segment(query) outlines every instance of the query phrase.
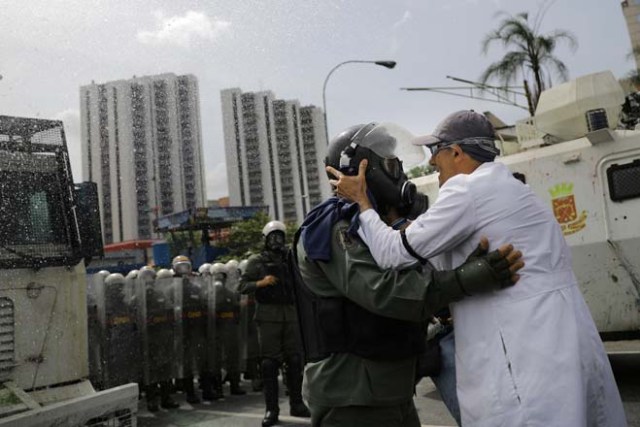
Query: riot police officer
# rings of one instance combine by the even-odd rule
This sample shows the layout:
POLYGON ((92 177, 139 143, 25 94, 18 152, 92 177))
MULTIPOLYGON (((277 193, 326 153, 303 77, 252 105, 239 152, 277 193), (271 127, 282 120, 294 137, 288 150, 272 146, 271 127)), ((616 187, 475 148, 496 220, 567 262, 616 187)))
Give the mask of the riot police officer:
POLYGON ((291 416, 310 417, 309 410, 303 402, 301 394, 302 376, 302 361, 300 344, 298 339, 297 318, 293 297, 290 290, 291 278, 286 264, 285 225, 279 221, 271 221, 261 230, 265 240, 264 252, 249 258, 246 269, 241 278, 239 289, 241 293, 255 293, 256 303, 255 317, 262 360, 261 367, 266 410, 262 425, 268 427, 277 423, 279 414, 278 393, 278 371, 282 364, 286 362, 291 416))
POLYGON ((131 300, 132 292, 127 290, 124 276, 119 273, 111 273, 104 281, 104 350, 103 355, 105 363, 104 375, 105 379, 104 383, 105 387, 112 387, 138 381, 139 376, 138 349, 137 345, 139 341, 135 320, 135 313, 133 309, 131 300))
POLYGON ((226 367, 227 375, 230 385, 230 394, 235 395, 243 395, 247 393, 240 387, 239 354, 239 318, 240 312, 239 295, 229 288, 228 267, 221 263, 214 263, 210 270, 215 282, 216 300, 216 329, 218 341, 214 367, 214 398, 218 399, 223 398, 221 368, 226 367))
POLYGON ((182 328, 183 350, 183 376, 182 380, 187 402, 193 404, 202 402, 196 394, 193 381, 196 373, 201 375, 205 372, 206 348, 206 334, 207 318, 205 294, 201 286, 195 282, 190 259, 182 254, 172 259, 172 268, 182 287, 182 328))
POLYGON ((147 404, 147 409, 151 412, 157 412, 160 406, 166 409, 174 409, 180 406, 170 397, 171 387, 172 371, 171 367, 174 356, 173 346, 167 346, 167 343, 174 343, 174 308, 165 294, 166 289, 162 289, 162 281, 172 277, 167 269, 156 274, 152 267, 145 266, 139 269, 136 295, 138 306, 143 359, 143 381, 147 404))

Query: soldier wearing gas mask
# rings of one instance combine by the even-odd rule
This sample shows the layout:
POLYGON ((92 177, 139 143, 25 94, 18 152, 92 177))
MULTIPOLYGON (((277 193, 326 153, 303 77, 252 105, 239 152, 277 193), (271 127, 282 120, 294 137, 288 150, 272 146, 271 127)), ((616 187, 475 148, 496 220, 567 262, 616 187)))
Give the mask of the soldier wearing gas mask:
MULTIPOLYGON (((313 426, 385 425, 391 427, 419 427, 420 423, 413 401, 417 359, 424 346, 425 322, 440 309, 467 296, 498 290, 511 285, 518 279, 514 272, 521 267, 520 254, 509 245, 486 255, 487 241, 464 264, 454 271, 435 271, 428 265, 417 264, 403 270, 384 270, 377 266, 370 252, 357 233, 358 206, 338 197, 333 197, 311 210, 293 241, 294 286, 306 359, 304 396, 310 406, 313 426)), ((426 210, 426 197, 418 193, 403 172, 402 163, 422 153, 403 152, 407 132, 392 124, 370 124, 351 127, 332 140, 325 163, 345 174, 357 174, 360 161, 366 158, 369 166, 366 171, 367 186, 376 209, 388 224, 399 227, 426 210)))
POLYGON ((271 426, 277 423, 279 414, 278 393, 278 371, 282 364, 286 362, 291 416, 308 417, 310 412, 302 400, 301 392, 302 374, 302 359, 300 343, 298 339, 297 318, 293 296, 290 291, 291 277, 286 264, 287 247, 285 243, 285 225, 279 221, 271 221, 264 226, 262 233, 265 239, 265 248, 262 253, 249 258, 245 271, 242 275, 239 288, 240 293, 254 293, 256 301, 255 318, 257 325, 259 346, 262 359, 261 364, 266 411, 265 416, 262 422, 263 427, 271 426))

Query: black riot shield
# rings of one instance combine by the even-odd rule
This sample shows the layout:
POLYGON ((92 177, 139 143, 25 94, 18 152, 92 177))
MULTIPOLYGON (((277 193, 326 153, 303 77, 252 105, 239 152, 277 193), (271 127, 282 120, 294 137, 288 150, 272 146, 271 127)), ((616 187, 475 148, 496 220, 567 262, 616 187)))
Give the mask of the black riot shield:
POLYGON ((202 284, 195 280, 195 276, 186 276, 173 279, 181 282, 182 292, 182 329, 183 351, 183 366, 184 368, 183 377, 190 377, 205 371, 206 349, 207 319, 207 305, 206 296, 202 284))
POLYGON ((172 278, 165 279, 139 274, 137 281, 138 320, 141 342, 143 365, 143 379, 145 386, 171 380, 174 374, 175 354, 174 344, 175 340, 175 310, 170 297, 171 292, 172 278))
POLYGON ((104 386, 108 388, 139 381, 139 365, 140 357, 139 338, 137 332, 135 313, 132 301, 128 296, 133 294, 132 290, 127 289, 127 282, 122 275, 116 273, 108 276, 104 282, 104 349, 103 353, 104 367, 104 386))

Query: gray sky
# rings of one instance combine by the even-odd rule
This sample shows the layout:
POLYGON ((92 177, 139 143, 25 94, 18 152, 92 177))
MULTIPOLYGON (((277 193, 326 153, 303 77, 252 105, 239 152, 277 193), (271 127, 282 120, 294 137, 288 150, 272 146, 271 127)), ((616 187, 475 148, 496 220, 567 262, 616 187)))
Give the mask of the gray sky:
MULTIPOLYGON (((498 24, 497 11, 536 13, 541 2, 535 0, 209 0, 0 0, 2 23, 0 33, 0 114, 63 119, 70 146, 75 182, 81 181, 79 126, 79 87, 93 81, 97 83, 159 73, 194 74, 199 81, 208 198, 227 196, 219 91, 234 86, 246 91, 272 90, 279 99, 298 99, 302 105, 322 105, 322 84, 329 70, 338 63, 352 59, 374 60, 389 59, 399 62, 394 71, 368 64, 346 64, 333 74, 327 86, 327 108, 330 135, 358 122, 393 121, 418 134, 430 132, 444 115, 459 109, 490 110, 509 124, 527 114, 523 110, 497 104, 423 92, 401 92, 400 87, 456 85, 447 74, 476 81, 484 68, 504 53, 497 44, 485 57, 481 52, 480 40, 498 24)), ((556 0, 543 21, 542 32, 560 29, 571 31, 578 39, 579 48, 574 54, 563 44, 556 52, 568 67, 571 77, 609 69, 620 78, 635 66, 627 56, 631 47, 619 0, 556 0)))

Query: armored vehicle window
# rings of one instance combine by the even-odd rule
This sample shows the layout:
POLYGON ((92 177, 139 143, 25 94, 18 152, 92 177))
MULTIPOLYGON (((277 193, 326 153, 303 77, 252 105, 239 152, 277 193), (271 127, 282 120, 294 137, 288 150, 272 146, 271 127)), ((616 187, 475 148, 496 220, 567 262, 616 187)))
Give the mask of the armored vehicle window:
POLYGON ((612 201, 620 201, 628 199, 640 197, 640 159, 633 160, 633 162, 621 165, 615 164, 607 169, 607 174, 610 197, 612 201))

